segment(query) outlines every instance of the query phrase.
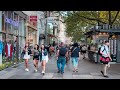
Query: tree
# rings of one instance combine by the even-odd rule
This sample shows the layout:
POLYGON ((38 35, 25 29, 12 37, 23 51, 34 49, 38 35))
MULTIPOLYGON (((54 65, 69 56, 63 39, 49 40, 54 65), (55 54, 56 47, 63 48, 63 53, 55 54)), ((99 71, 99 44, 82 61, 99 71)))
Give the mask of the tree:
POLYGON ((119 20, 120 16, 119 11, 69 11, 68 10, 67 15, 68 16, 64 17, 66 19, 62 22, 65 23, 66 23, 66 31, 67 35, 73 38, 73 40, 81 40, 78 38, 82 38, 83 37, 85 32, 89 30, 89 28, 94 26, 96 25, 100 25, 107 24, 111 25, 111 26, 115 24, 119 24, 120 18, 119 20))

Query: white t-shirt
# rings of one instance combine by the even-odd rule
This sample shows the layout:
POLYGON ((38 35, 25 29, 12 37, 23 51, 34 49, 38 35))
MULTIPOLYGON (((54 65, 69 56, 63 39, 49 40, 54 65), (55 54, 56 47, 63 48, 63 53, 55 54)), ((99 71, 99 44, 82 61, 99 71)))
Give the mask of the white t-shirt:
POLYGON ((108 57, 108 54, 110 51, 107 45, 104 45, 102 46, 100 51, 104 53, 102 55, 102 56, 107 57, 108 57), (104 50, 105 51, 103 51, 103 50, 104 50))
POLYGON ((8 48, 8 56, 10 56, 10 48, 11 44, 7 44, 8 48))

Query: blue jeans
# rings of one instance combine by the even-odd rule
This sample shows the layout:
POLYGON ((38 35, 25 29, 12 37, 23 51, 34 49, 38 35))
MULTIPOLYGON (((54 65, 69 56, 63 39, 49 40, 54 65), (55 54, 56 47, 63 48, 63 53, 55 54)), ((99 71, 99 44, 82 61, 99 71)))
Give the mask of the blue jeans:
POLYGON ((64 68, 66 63, 66 58, 65 57, 58 57, 58 60, 57 60, 57 66, 59 71, 64 72, 64 68), (61 64, 61 65, 60 65, 61 64), (61 66, 61 67, 60 67, 61 66))
POLYGON ((72 57, 72 63, 74 67, 77 67, 78 65, 78 57, 72 57))

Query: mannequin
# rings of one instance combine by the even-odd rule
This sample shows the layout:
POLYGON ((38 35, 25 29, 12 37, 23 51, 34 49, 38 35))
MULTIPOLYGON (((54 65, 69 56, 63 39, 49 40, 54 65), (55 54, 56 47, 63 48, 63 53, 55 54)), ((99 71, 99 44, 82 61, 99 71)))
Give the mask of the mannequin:
POLYGON ((11 59, 12 59, 13 47, 11 43, 10 44, 10 40, 8 40, 7 44, 5 46, 5 54, 7 58, 7 61, 11 59))

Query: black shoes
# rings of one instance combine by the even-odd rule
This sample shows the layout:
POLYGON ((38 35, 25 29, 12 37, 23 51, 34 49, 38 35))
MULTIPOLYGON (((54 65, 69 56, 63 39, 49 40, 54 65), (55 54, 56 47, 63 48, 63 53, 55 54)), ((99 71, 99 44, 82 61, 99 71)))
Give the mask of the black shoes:
POLYGON ((61 72, 61 74, 64 74, 64 72, 61 72))
POLYGON ((56 73, 60 73, 63 74, 64 72, 59 71, 56 73))
POLYGON ((60 73, 61 71, 60 70, 56 73, 60 73))
POLYGON ((104 75, 103 71, 101 71, 102 75, 107 78, 109 78, 109 76, 108 75, 104 75))

